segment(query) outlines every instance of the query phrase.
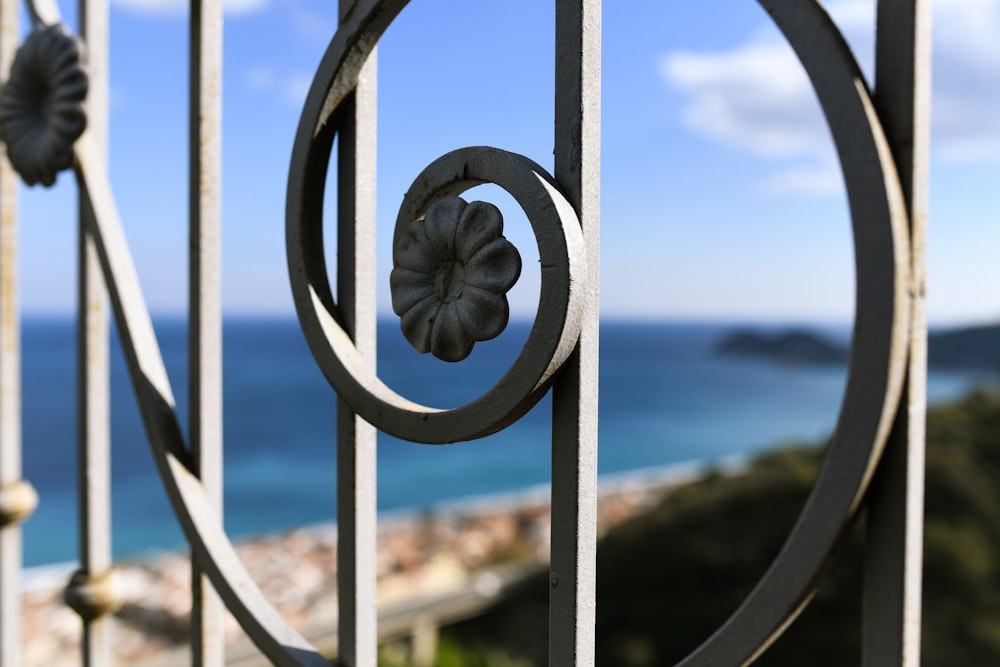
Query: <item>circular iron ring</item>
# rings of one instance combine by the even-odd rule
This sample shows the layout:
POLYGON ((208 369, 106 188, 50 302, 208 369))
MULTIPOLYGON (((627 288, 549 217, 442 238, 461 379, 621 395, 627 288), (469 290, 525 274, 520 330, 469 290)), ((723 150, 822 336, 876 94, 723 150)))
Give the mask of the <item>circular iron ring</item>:
POLYGON ((847 383, 839 416, 817 479, 799 517, 783 547, 752 592, 720 629, 681 663, 685 667, 749 663, 766 650, 810 600, 849 529, 887 441, 899 404, 905 375, 911 317, 909 228, 906 207, 893 156, 859 66, 837 26, 816 0, 758 0, 786 37, 808 74, 828 122, 840 159, 850 206, 856 265, 855 320, 847 383))
POLYGON ((586 295, 583 240, 579 219, 551 176, 527 158, 491 147, 473 147, 456 150, 437 159, 418 176, 404 198, 398 220, 405 222, 420 218, 435 201, 485 183, 496 184, 508 192, 524 210, 536 237, 542 270, 539 305, 528 340, 507 373, 486 393, 466 405, 447 410, 426 407, 404 398, 385 385, 365 363, 335 314, 337 309, 330 293, 322 250, 322 194, 342 97, 333 94, 356 76, 363 59, 349 57, 352 52, 342 35, 353 35, 355 42, 370 43, 368 33, 354 34, 348 24, 335 36, 307 99, 295 145, 289 184, 287 231, 288 257, 293 293, 300 322, 311 349, 326 378, 351 409, 382 431, 404 439, 433 444, 457 442, 489 435, 516 421, 543 396, 556 372, 574 348, 580 332, 586 295), (325 75, 331 62, 343 62, 332 79, 325 75))

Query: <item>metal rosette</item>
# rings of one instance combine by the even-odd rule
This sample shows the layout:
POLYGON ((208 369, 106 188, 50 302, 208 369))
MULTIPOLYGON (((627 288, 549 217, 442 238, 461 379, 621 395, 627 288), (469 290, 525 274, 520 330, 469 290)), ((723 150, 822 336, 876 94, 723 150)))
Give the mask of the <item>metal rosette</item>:
POLYGON ((286 243, 290 278, 299 320, 313 354, 328 381, 351 409, 382 431, 407 440, 431 444, 451 443, 481 437, 498 431, 517 420, 543 396, 558 369, 574 349, 580 333, 587 292, 587 275, 582 232, 577 216, 551 175, 527 158, 495 148, 473 147, 456 150, 434 161, 416 179, 404 198, 397 222, 397 236, 404 225, 423 216, 434 203, 485 183, 496 184, 508 192, 523 209, 534 230, 542 268, 539 306, 528 340, 507 373, 486 393, 466 405, 447 410, 426 407, 402 397, 383 383, 363 362, 355 346, 336 316, 337 310, 328 283, 322 240, 323 191, 334 136, 338 130, 341 106, 356 85, 362 65, 389 24, 407 2, 381 2, 358 8, 336 34, 318 69, 306 101, 294 145, 287 197, 286 243))
POLYGON ((81 62, 81 45, 77 38, 69 34, 61 23, 34 28, 17 52, 11 67, 10 76, 0 95, 0 136, 7 145, 7 154, 12 165, 28 185, 42 184, 47 187, 54 185, 58 173, 72 167, 74 160, 74 145, 86 128, 87 120, 84 104, 88 90, 88 79, 81 62))

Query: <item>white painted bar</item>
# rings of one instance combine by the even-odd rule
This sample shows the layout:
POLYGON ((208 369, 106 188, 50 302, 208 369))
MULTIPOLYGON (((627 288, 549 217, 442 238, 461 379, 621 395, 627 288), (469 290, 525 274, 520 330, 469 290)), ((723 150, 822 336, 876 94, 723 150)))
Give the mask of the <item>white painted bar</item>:
MULTIPOLYGON (((376 430, 337 399, 337 462, 338 568, 339 619, 338 628, 338 663, 348 667, 375 667, 377 662, 376 546, 377 528, 376 430)), ((375 242, 377 71, 377 52, 373 52, 363 68, 345 122, 338 135, 338 236, 337 279, 338 303, 345 327, 367 365, 374 371, 376 354, 375 242)), ((355 4, 354 0, 340 0, 341 21, 345 20, 355 4)))
MULTIPOLYGON (((21 480, 22 473, 21 452, 21 408, 20 323, 17 282, 18 274, 17 176, 6 157, 6 145, 0 147, 0 492, 21 480)), ((20 620, 20 572, 22 564, 22 548, 21 529, 17 523, 0 524, 0 665, 19 666, 21 653, 20 620)), ((0 0, 0 81, 6 82, 19 38, 19 17, 20 5, 17 0, 0 0)))
MULTIPOLYGON (((211 504, 221 519, 223 513, 222 334, 221 296, 221 201, 222 69, 223 8, 221 0, 191 0, 190 34, 189 143, 189 298, 188 381, 192 462, 211 504)), ((224 606, 199 565, 192 557, 192 664, 198 667, 222 667, 225 661, 224 606)))
MULTIPOLYGON (((92 211, 86 201, 86 193, 80 193, 79 202, 77 353, 78 381, 78 478, 80 505, 80 571, 73 581, 82 586, 108 575, 112 567, 111 540, 109 317, 106 289, 88 217, 92 211)), ((89 82, 87 101, 88 134, 97 159, 107 166, 109 34, 107 0, 79 0, 80 35, 87 44, 86 66, 89 82)), ((110 617, 85 615, 82 640, 83 664, 88 667, 105 667, 112 664, 113 645, 110 617)))
POLYGON ((598 386, 600 145, 601 9, 600 0, 556 0, 556 79, 554 176, 579 217, 583 231, 588 267, 588 296, 579 343, 555 382, 553 390, 552 492, 552 539, 549 626, 549 664, 555 667, 582 667, 594 664, 596 608, 596 510, 598 386))
POLYGON ((863 665, 917 667, 920 663, 922 586, 927 349, 926 296, 926 244, 929 180, 931 4, 928 0, 879 0, 878 7, 876 57, 875 102, 894 156, 909 214, 911 246, 912 308, 907 379, 894 427, 868 496, 868 508, 863 637, 863 665))

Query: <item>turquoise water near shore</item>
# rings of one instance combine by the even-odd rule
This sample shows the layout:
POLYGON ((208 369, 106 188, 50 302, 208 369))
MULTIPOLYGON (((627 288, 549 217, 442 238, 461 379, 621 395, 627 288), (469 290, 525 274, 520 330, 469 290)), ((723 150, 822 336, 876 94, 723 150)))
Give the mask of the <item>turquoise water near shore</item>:
MULTIPOLYGON (((708 465, 792 441, 821 442, 835 423, 845 379, 844 368, 793 366, 715 356, 713 346, 735 323, 650 323, 606 322, 601 331, 600 432, 599 472, 606 476, 693 462, 708 465)), ((228 319, 224 327, 225 524, 233 539, 335 519, 335 398, 309 353, 295 319, 228 319)), ((34 317, 23 321, 23 404, 24 476, 37 487, 42 502, 23 530, 26 567, 76 560, 77 548, 74 323, 71 319, 34 317)), ((385 512, 424 508, 466 497, 512 493, 549 482, 550 403, 546 398, 517 424, 486 439, 446 446, 418 445, 379 435, 379 510, 385 512)), ((154 468, 117 344, 112 345, 112 504, 114 552, 118 558, 184 546, 154 468)), ((527 337, 529 324, 514 322, 498 340, 478 344, 468 361, 452 365, 413 352, 393 321, 379 322, 379 373, 385 382, 407 397, 435 407, 452 407, 482 394, 506 371, 527 337)), ((184 321, 164 318, 155 325, 182 419, 186 419, 186 334, 184 321)), ((973 373, 933 373, 928 381, 931 401, 955 398, 986 377, 973 373)), ((846 340, 848 327, 830 327, 825 333, 846 340)))

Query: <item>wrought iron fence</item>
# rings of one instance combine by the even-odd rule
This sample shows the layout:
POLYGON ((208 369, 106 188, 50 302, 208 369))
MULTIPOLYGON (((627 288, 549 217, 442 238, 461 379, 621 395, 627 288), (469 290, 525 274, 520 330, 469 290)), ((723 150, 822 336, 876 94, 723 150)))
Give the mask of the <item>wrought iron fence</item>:
MULTIPOLYGON (((490 147, 460 148, 437 159, 416 177, 400 208, 394 238, 393 307, 416 348, 458 361, 479 341, 499 334, 508 319, 505 293, 520 269, 519 253, 502 237, 500 216, 490 205, 458 197, 474 185, 494 182, 513 196, 532 224, 543 269, 540 302, 528 342, 507 373, 481 397, 453 410, 435 410, 404 399, 381 382, 375 370, 374 217, 375 56, 377 43, 407 0, 340 0, 340 25, 319 65, 301 115, 288 179, 286 232, 289 271, 299 320, 317 362, 338 395, 339 665, 374 666, 377 651, 375 429, 421 443, 449 443, 476 438, 510 426, 548 391, 552 392, 552 541, 549 628, 551 665, 593 664, 595 612, 601 1, 557 0, 552 173, 523 156, 490 147), (335 145, 338 179, 336 294, 329 279, 322 241, 324 188, 335 145)), ((238 559, 221 522, 221 336, 219 261, 221 2, 192 0, 190 92, 190 442, 185 440, 106 172, 108 8, 104 0, 80 0, 80 39, 87 45, 85 63, 51 0, 28 0, 32 32, 20 49, 17 0, 0 0, 0 119, 6 151, 0 172, 0 663, 19 665, 20 522, 30 515, 37 498, 20 471, 16 178, 50 184, 57 170, 74 168, 80 191, 79 302, 80 570, 67 585, 66 599, 84 620, 83 662, 95 666, 113 663, 106 617, 115 606, 109 511, 108 302, 164 487, 192 550, 194 663, 223 664, 221 621, 224 604, 274 665, 327 665, 331 663, 274 611, 238 559)), ((923 290, 929 122, 929 1, 878 0, 876 76, 871 90, 837 28, 817 0, 760 0, 804 64, 826 115, 842 163, 853 223, 858 286, 850 372, 840 416, 819 477, 782 551, 740 608, 683 665, 746 664, 762 653, 808 602, 857 511, 868 507, 863 663, 877 666, 919 664, 922 485, 926 339, 923 290)))

